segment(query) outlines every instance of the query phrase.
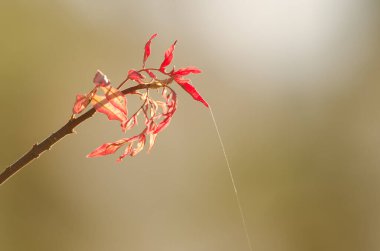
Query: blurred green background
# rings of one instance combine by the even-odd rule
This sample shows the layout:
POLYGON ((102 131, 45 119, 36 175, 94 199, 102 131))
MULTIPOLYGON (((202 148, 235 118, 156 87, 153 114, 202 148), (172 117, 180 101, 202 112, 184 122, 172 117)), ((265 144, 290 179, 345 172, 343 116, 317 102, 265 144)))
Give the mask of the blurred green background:
MULTIPOLYGON (((130 68, 140 68, 145 41, 156 31, 160 35, 153 43, 149 65, 156 66, 161 62, 164 52, 175 39, 179 40, 175 53, 174 63, 177 67, 196 65, 205 72, 192 78, 196 87, 213 108, 236 179, 254 250, 310 251, 329 250, 380 250, 380 49, 380 12, 378 0, 315 0, 139 1, 42 0, 38 1, 2 0, 0 4, 0 115, 0 167, 4 168, 67 121, 76 94, 88 91, 95 71, 100 68, 115 83, 121 82, 130 68)), ((159 136, 155 147, 149 155, 142 153, 119 164, 114 161, 118 155, 89 160, 84 156, 102 143, 115 140, 122 136, 117 123, 108 123, 104 116, 98 115, 77 128, 78 135, 71 135, 0 187, 0 250, 130 250, 139 251, 210 250, 227 251, 248 249, 231 183, 218 139, 209 112, 177 87, 180 101, 177 113, 169 127, 159 136)))

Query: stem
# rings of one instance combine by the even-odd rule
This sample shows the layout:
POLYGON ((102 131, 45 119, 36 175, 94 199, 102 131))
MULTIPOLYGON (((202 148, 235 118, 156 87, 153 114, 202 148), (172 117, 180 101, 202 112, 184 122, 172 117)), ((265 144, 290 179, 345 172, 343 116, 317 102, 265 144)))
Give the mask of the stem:
MULTIPOLYGON (((2 184, 17 172, 35 159, 36 159, 44 152, 48 150, 56 143, 66 136, 74 132, 74 128, 86 120, 90 118, 95 114, 96 110, 92 108, 86 112, 78 117, 71 117, 69 121, 63 126, 58 130, 39 144, 34 144, 32 148, 19 159, 14 163, 7 167, 0 175, 0 185, 2 184)), ((149 84, 147 85, 139 85, 128 88, 122 91, 123 94, 128 94, 140 89, 157 88, 157 84, 149 84)))

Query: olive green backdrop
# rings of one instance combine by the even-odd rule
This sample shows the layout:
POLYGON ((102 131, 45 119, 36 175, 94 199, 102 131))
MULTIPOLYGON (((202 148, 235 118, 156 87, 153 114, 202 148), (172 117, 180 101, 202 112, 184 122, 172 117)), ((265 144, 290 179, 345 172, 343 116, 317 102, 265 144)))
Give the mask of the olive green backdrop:
MULTIPOLYGON (((148 65, 160 65, 164 52, 175 39, 179 40, 175 53, 174 64, 178 67, 196 64, 205 73, 193 77, 193 83, 214 110, 237 183, 250 237, 255 251, 380 250, 380 237, 380 21, 378 1, 361 0, 213 1, 95 1, 85 0, 39 1, 1 0, 0 5, 0 167, 4 168, 67 121, 76 94, 88 91, 95 71, 100 68, 115 83, 121 82, 130 68, 138 68, 141 64, 144 44, 152 33, 160 33, 152 45, 152 54, 148 65)), ((249 250, 241 223, 238 209, 220 145, 208 110, 177 87, 180 104, 171 125, 158 137, 156 145, 150 154, 142 153, 119 164, 115 162, 117 155, 89 160, 84 156, 102 143, 115 140, 122 136, 117 123, 109 122, 99 114, 79 127, 76 135, 71 135, 0 187, 0 250, 8 251, 34 250, 43 251, 57 250, 210 251, 249 250)))

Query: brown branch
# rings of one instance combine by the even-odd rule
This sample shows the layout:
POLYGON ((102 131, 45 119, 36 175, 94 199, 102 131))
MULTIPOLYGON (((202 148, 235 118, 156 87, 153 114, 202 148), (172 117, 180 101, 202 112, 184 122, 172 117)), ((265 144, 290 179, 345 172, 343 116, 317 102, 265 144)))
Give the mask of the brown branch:
MULTIPOLYGON (((78 117, 72 117, 66 124, 43 141, 38 144, 34 144, 32 148, 19 159, 14 163, 6 168, 0 175, 0 185, 2 184, 17 172, 35 159, 36 159, 44 152, 50 149, 53 145, 66 136, 74 132, 74 128, 86 120, 93 116, 96 111, 94 108, 92 108, 86 112, 78 117)), ((128 88, 122 91, 123 94, 129 94, 137 90, 142 89, 156 88, 161 87, 156 84, 148 84, 146 85, 139 85, 128 88)))

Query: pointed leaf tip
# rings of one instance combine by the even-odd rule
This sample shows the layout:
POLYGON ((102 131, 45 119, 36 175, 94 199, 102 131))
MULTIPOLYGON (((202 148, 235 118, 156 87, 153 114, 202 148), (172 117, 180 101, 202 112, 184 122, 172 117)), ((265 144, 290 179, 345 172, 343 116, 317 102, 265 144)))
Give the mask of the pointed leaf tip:
POLYGON ((177 39, 169 48, 165 53, 163 62, 162 63, 160 67, 160 71, 164 72, 166 67, 170 64, 173 58, 173 53, 175 46, 177 42, 177 39))
POLYGON ((173 72, 172 75, 181 76, 183 76, 188 75, 192 73, 193 74, 198 74, 202 72, 199 68, 192 66, 188 66, 190 67, 182 68, 181 68, 173 72))
POLYGON ((195 87, 191 85, 189 80, 178 78, 176 78, 175 81, 187 92, 196 100, 202 103, 208 108, 209 106, 208 104, 202 97, 195 88, 195 87))
POLYGON ((157 35, 157 33, 156 33, 152 35, 146 44, 144 50, 143 67, 144 69, 145 67, 145 65, 147 60, 151 53, 151 49, 150 46, 152 41, 157 35))
POLYGON ((105 156, 106 155, 112 154, 118 150, 122 145, 123 144, 113 143, 106 143, 100 146, 86 156, 88 158, 105 156))

